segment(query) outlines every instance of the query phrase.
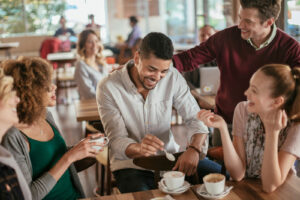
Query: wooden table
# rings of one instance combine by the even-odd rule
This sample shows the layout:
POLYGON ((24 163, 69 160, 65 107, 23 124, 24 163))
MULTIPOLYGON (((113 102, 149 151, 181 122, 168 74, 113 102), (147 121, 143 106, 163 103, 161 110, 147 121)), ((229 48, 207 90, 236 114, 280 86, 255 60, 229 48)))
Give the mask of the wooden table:
POLYGON ((76 117, 77 121, 87 121, 100 120, 96 101, 96 99, 88 99, 86 100, 79 100, 75 101, 75 105, 76 117))
MULTIPOLYGON (((61 83, 72 82, 74 79, 74 73, 71 69, 69 72, 66 68, 66 64, 72 64, 77 60, 75 52, 69 51, 71 52, 63 52, 51 53, 47 55, 47 60, 48 60, 53 63, 57 63, 57 68, 55 71, 55 77, 57 88, 56 92, 57 98, 57 103, 60 103, 59 94, 59 92, 62 87, 61 88, 61 83), (60 73, 60 68, 64 68, 63 69, 60 73)), ((66 104, 69 104, 70 101, 69 100, 67 90, 65 90, 66 94, 66 104)))
MULTIPOLYGON (((75 105, 76 117, 77 121, 88 121, 99 120, 99 115, 97 106, 96 99, 88 99, 86 100, 79 100, 75 101, 75 105)), ((214 101, 215 96, 203 96, 203 98, 207 99, 210 103, 211 101, 213 105, 215 100, 214 101)))
POLYGON ((12 42, 8 43, 0 43, 0 50, 3 50, 7 53, 5 53, 6 57, 11 58, 10 48, 11 50, 11 48, 15 48, 19 46, 19 42, 12 42))
MULTIPOLYGON (((290 175, 287 179, 285 183, 272 193, 268 194, 263 192, 261 189, 261 181, 257 179, 248 179, 238 182, 227 181, 225 185, 233 185, 234 187, 226 197, 222 198, 222 200, 286 200, 300 200, 300 179, 294 175, 290 175)), ((89 198, 84 199, 86 200, 149 200, 155 197, 161 197, 166 196, 166 194, 157 189, 153 190, 138 192, 131 193, 112 195, 108 196, 89 198)), ((175 200, 204 200, 206 199, 200 196, 196 193, 197 188, 201 185, 194 186, 186 192, 180 195, 172 196, 175 200)))

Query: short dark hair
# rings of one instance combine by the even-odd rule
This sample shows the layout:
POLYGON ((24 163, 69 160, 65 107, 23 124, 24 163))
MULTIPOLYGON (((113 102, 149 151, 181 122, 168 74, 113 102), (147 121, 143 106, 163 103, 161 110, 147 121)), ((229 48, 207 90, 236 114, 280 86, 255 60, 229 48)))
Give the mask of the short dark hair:
POLYGON ((91 14, 89 16, 88 14, 88 19, 93 19, 95 17, 93 16, 95 15, 91 14))
POLYGON ((151 53, 156 56, 156 57, 161 59, 166 60, 172 59, 174 49, 173 46, 172 41, 165 35, 161 33, 157 32, 151 32, 144 37, 140 46, 139 52, 142 58, 149 58, 149 57, 151 53))
POLYGON ((240 0, 240 3, 243 9, 248 8, 254 8, 258 9, 259 15, 258 17, 260 18, 261 22, 262 23, 271 18, 274 17, 275 21, 278 17, 281 9, 281 0, 240 0))
POLYGON ((138 19, 134 16, 130 16, 129 18, 130 22, 134 23, 135 25, 138 21, 138 19))

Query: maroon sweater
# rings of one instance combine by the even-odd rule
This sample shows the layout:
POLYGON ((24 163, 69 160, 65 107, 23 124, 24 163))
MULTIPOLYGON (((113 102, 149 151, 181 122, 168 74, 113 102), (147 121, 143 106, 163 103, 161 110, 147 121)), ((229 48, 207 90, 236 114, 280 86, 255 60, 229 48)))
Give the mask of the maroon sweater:
POLYGON ((198 68, 199 64, 203 64, 211 61, 215 58, 221 74, 220 81, 220 87, 217 93, 216 100, 216 105, 215 112, 223 116, 227 123, 232 123, 234 109, 237 103, 246 99, 244 92, 249 87, 249 81, 252 75, 257 69, 263 65, 272 63, 287 64, 292 67, 296 66, 300 66, 300 46, 298 42, 282 31, 278 29, 275 37, 269 45, 257 51, 245 40, 242 40, 240 30, 235 26, 219 32, 210 37, 207 41, 189 50, 173 56, 173 62, 175 66, 180 72, 185 71, 191 71, 198 68))

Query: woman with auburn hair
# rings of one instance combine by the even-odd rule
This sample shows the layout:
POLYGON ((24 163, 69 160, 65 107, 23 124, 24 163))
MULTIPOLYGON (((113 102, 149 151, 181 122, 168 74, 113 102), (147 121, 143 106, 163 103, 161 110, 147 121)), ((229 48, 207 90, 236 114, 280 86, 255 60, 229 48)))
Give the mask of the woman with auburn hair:
MULTIPOLYGON (((94 142, 90 142, 90 138, 86 138, 69 150, 68 150, 64 140, 59 131, 50 112, 45 108, 48 106, 54 106, 56 102, 56 98, 55 94, 56 86, 51 82, 52 68, 46 61, 40 58, 22 58, 18 60, 11 60, 1 63, 6 74, 14 77, 14 87, 20 99, 18 106, 17 112, 20 122, 9 130, 3 139, 3 144, 14 156, 21 169, 32 192, 33 199, 75 199, 85 197, 75 168, 73 162, 80 160, 87 157, 95 157, 97 152, 92 146, 102 146, 102 144, 94 142)), ((95 134, 96 137, 102 134, 95 134)))
MULTIPOLYGON (((30 190, 24 177, 20 169, 15 160, 10 152, 5 149, 1 144, 0 146, 0 199, 28 199, 28 200, 32 199, 30 190)), ((4 75, 2 68, 0 68, 0 143, 5 133, 8 129, 19 121, 18 118, 16 109, 20 99, 16 96, 16 92, 13 89, 13 79, 10 77, 4 75)))
POLYGON ((201 110, 198 114, 198 118, 208 126, 220 129, 223 148, 224 159, 226 168, 233 179, 238 181, 246 177, 252 177, 261 178, 262 182, 262 189, 266 192, 272 192, 284 182, 296 159, 300 157, 300 83, 300 68, 295 66, 292 70, 288 65, 274 64, 269 64, 262 67, 256 71, 250 80, 250 86, 245 92, 248 101, 239 103, 235 108, 233 120, 233 142, 231 141, 226 123, 222 117, 206 110, 201 110))
POLYGON ((80 97, 82 99, 91 99, 96 97, 96 87, 99 81, 106 76, 107 76, 108 72, 105 67, 106 64, 102 54, 103 47, 97 34, 91 29, 87 29, 80 33, 77 47, 77 51, 80 56, 81 60, 76 63, 75 74, 75 79, 77 83, 80 97))

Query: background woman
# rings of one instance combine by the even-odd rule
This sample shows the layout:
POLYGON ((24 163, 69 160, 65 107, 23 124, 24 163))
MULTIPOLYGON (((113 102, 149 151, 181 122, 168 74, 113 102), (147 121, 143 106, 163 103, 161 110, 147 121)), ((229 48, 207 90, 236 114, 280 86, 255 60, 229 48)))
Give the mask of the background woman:
POLYGON ((230 174, 233 179, 238 181, 246 177, 254 177, 261 178, 264 191, 271 192, 281 185, 285 180, 296 159, 300 157, 300 85, 299 81, 300 75, 300 68, 296 67, 292 69, 286 65, 274 64, 270 64, 264 66, 254 73, 250 81, 250 85, 245 94, 247 97, 248 102, 241 102, 236 106, 233 119, 233 142, 231 142, 226 123, 223 118, 207 110, 203 110, 198 113, 198 117, 208 126, 220 128, 225 165, 230 174))
MULTIPOLYGON (((29 189, 26 181, 21 171, 13 157, 5 148, 0 145, 0 199, 31 199, 31 193, 29 189)), ((19 99, 16 94, 13 90, 13 79, 10 77, 4 75, 2 68, 0 68, 0 143, 3 136, 8 129, 13 125, 18 123, 18 118, 16 109, 19 99)))
POLYGON ((79 93, 81 99, 91 99, 96 97, 96 87, 99 81, 108 74, 108 73, 105 67, 105 62, 102 53, 103 47, 96 33, 93 30, 89 29, 83 31, 80 33, 77 47, 77 51, 81 58, 81 60, 76 63, 75 75, 75 79, 78 85, 79 93))
POLYGON ((84 139, 68 151, 65 143, 56 125, 50 112, 47 112, 46 106, 54 106, 56 102, 55 90, 56 86, 51 83, 52 68, 47 62, 39 58, 21 58, 23 59, 7 61, 3 63, 3 67, 6 74, 14 77, 14 87, 20 99, 17 111, 20 123, 9 130, 3 140, 3 144, 14 156, 21 169, 32 192, 33 199, 76 199, 84 196, 82 188, 74 166, 72 163, 78 160, 88 157, 95 157, 97 151, 91 147, 94 145, 102 145, 94 142, 89 142, 89 138, 84 139))

